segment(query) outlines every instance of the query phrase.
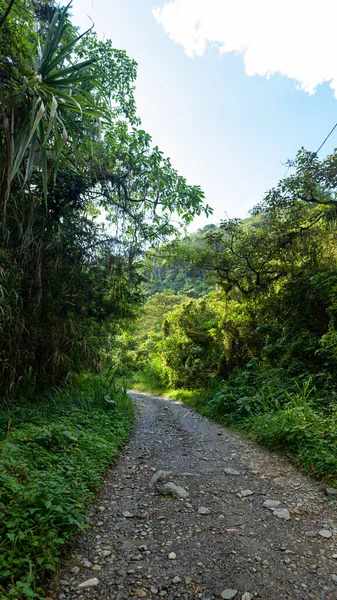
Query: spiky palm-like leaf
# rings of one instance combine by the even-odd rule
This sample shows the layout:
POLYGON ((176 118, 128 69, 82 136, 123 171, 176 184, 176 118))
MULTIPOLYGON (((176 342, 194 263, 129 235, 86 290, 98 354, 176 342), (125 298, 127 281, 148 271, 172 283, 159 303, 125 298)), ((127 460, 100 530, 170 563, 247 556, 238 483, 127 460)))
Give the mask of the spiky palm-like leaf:
POLYGON ((9 194, 10 185, 14 178, 20 175, 24 183, 30 180, 37 157, 42 176, 45 200, 47 203, 47 184, 51 170, 56 175, 63 149, 67 139, 72 137, 72 133, 76 130, 76 122, 85 116, 94 117, 102 116, 95 108, 95 102, 90 90, 99 87, 97 68, 93 59, 72 64, 72 54, 75 46, 82 36, 73 36, 74 30, 67 16, 67 8, 56 11, 43 44, 38 46, 34 72, 12 96, 10 100, 10 109, 14 112, 18 126, 12 136, 11 142, 13 149, 11 160, 8 165, 8 179, 7 198, 9 194), (48 155, 53 157, 53 165, 48 164, 48 155), (70 127, 73 122, 74 128, 70 127))

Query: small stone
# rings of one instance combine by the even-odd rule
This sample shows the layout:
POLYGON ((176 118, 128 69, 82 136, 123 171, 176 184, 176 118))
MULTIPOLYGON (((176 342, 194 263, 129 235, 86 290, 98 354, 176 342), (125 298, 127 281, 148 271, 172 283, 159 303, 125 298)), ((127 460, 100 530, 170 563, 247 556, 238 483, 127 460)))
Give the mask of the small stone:
POLYGON ((266 500, 262 505, 263 507, 268 509, 271 510, 277 509, 281 504, 281 501, 275 500, 266 500))
POLYGON ((229 467, 230 468, 225 468, 223 472, 224 472, 224 474, 231 476, 239 476, 240 474, 240 472, 236 471, 236 470, 229 467))
POLYGON ((239 498, 243 498, 251 496, 254 494, 254 491, 247 489, 248 490, 243 490, 239 492, 237 494, 239 498))
POLYGON ((71 568, 71 573, 75 574, 75 575, 79 573, 80 569, 78 566, 75 566, 71 568))
POLYGON ((159 594, 158 593, 158 589, 155 587, 151 586, 150 589, 151 593, 155 595, 159 594))
POLYGON ((135 554, 130 557, 130 560, 135 562, 140 561, 143 559, 143 558, 141 554, 135 554))
POLYGON ((88 569, 91 569, 92 567, 92 563, 90 561, 86 560, 83 562, 83 566, 88 569))
POLYGON ((99 565, 97 564, 93 566, 92 569, 92 570, 97 571, 99 571, 103 568, 99 565))
POLYGON ((243 594, 241 600, 253 600, 253 594, 252 594, 248 592, 247 592, 243 594))
POLYGON ((211 514, 211 510, 209 508, 202 506, 200 508, 199 506, 198 512, 199 514, 206 515, 211 514))
POLYGON ((145 589, 141 588, 142 589, 136 589, 133 591, 134 595, 138 598, 146 598, 147 596, 147 591, 146 593, 145 589))
POLYGON ((151 487, 155 485, 156 483, 162 479, 171 475, 172 475, 172 471, 157 470, 152 477, 149 484, 151 487))
POLYGON ((169 482, 163 485, 163 492, 169 494, 171 494, 177 497, 185 499, 189 496, 189 493, 182 487, 173 483, 174 482, 169 482))
POLYGON ((126 518, 133 518, 134 516, 131 512, 127 511, 123 511, 125 512, 122 512, 122 515, 126 518))
POLYGON ((168 559, 171 560, 175 560, 176 558, 176 554, 173 552, 172 552, 168 554, 168 559))
POLYGON ((337 582, 337 576, 336 574, 332 574, 331 578, 333 582, 334 581, 336 584, 337 582))
POLYGON ((337 554, 333 554, 332 557, 333 559, 337 559, 337 554))
POLYGON ((331 531, 326 529, 323 529, 319 531, 319 535, 324 538, 328 539, 332 537, 332 533, 331 531))
POLYGON ((317 531, 308 531, 304 533, 306 534, 305 535, 308 537, 315 537, 317 535, 317 531))
POLYGON ((59 584, 62 586, 67 586, 69 585, 69 581, 67 580, 59 580, 59 584))
POLYGON ((223 590, 221 593, 221 598, 226 599, 224 600, 229 600, 233 598, 237 595, 238 591, 234 589, 228 589, 230 588, 223 590))
POLYGON ((101 554, 101 556, 105 558, 111 555, 113 553, 109 550, 103 550, 101 554))
POLYGON ((179 576, 175 576, 177 577, 174 577, 172 581, 174 584, 178 584, 181 583, 182 580, 181 579, 179 576))
POLYGON ((92 578, 83 582, 78 585, 78 588, 82 589, 91 588, 96 586, 99 585, 99 580, 96 578, 92 578))
POLYGON ((98 521, 97 523, 97 527, 100 527, 104 525, 104 522, 102 521, 98 521))
POLYGON ((325 490, 326 495, 329 496, 337 496, 337 488, 327 487, 325 490))
POLYGON ((273 515, 274 515, 278 518, 285 520, 290 520, 290 513, 288 509, 284 508, 282 509, 276 509, 273 511, 273 515))

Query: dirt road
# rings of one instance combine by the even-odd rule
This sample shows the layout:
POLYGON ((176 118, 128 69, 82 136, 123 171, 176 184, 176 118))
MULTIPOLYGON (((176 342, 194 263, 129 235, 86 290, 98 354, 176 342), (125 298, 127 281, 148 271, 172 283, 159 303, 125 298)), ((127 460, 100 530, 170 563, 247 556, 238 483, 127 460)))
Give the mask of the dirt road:
POLYGON ((139 393, 132 393, 138 416, 135 432, 127 447, 107 476, 88 519, 91 526, 88 534, 79 540, 72 559, 63 565, 58 584, 51 589, 49 595, 58 600, 97 598, 122 600, 128 598, 202 599, 229 598, 244 600, 255 598, 266 600, 301 599, 337 600, 337 506, 325 496, 323 487, 300 474, 284 460, 260 449, 233 433, 201 417, 185 406, 165 399, 139 393))

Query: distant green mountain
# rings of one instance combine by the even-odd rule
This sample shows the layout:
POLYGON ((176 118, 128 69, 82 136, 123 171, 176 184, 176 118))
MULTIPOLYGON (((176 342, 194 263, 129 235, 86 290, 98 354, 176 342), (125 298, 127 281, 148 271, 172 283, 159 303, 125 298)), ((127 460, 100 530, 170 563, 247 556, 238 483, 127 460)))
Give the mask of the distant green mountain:
MULTIPOLYGON (((193 298, 198 298, 211 291, 215 287, 207 282, 205 269, 189 265, 185 257, 179 258, 166 258, 164 253, 157 255, 152 254, 148 261, 148 278, 144 285, 145 294, 149 297, 155 294, 168 291, 193 298)), ((206 248, 206 234, 218 229, 217 225, 209 224, 196 232, 185 237, 181 242, 191 249, 200 250, 206 248)))

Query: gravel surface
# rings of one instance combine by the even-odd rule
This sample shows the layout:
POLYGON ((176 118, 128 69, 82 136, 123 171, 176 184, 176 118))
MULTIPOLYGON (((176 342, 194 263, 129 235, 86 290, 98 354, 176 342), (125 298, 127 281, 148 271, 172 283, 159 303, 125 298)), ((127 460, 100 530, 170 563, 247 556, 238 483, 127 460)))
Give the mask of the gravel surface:
POLYGON ((58 580, 48 592, 48 598, 63 600, 147 598, 183 599, 198 598, 205 600, 221 598, 277 600, 294 599, 337 600, 337 522, 336 503, 325 496, 324 487, 302 475, 282 458, 264 451, 232 432, 202 417, 180 403, 146 394, 132 392, 138 415, 135 431, 128 445, 104 481, 95 505, 88 516, 89 532, 78 541, 72 558, 63 563, 58 580))

